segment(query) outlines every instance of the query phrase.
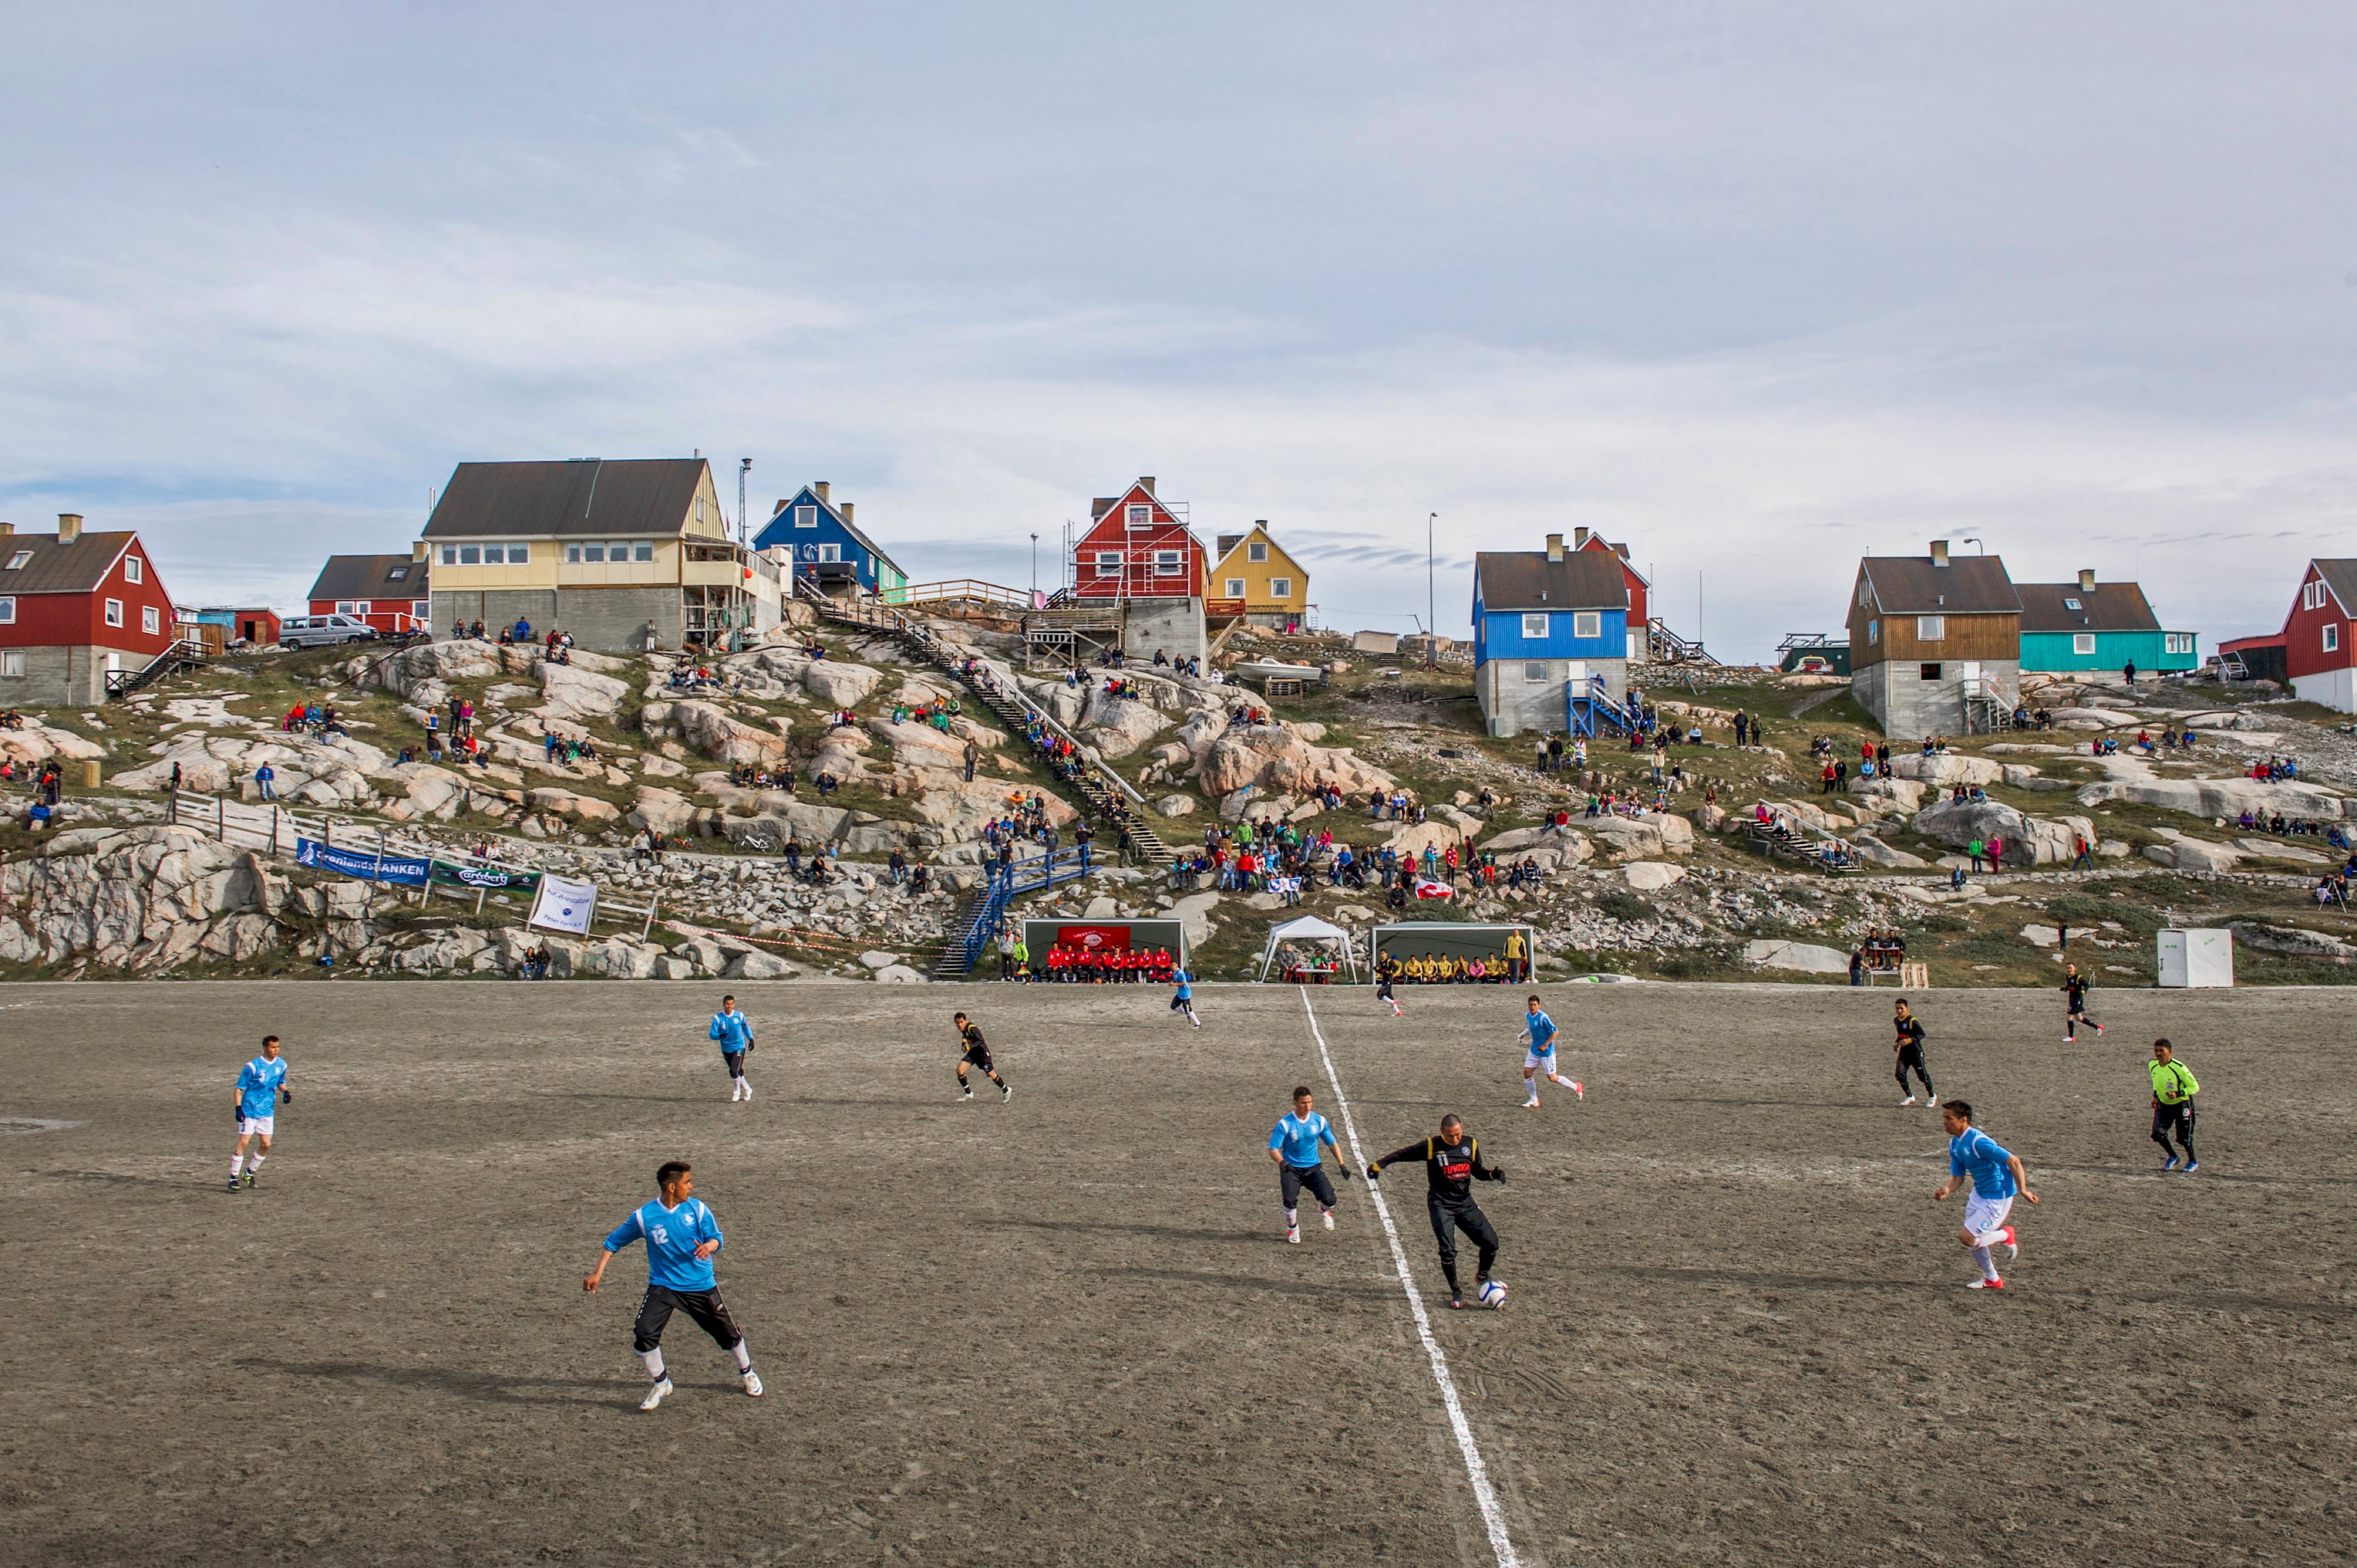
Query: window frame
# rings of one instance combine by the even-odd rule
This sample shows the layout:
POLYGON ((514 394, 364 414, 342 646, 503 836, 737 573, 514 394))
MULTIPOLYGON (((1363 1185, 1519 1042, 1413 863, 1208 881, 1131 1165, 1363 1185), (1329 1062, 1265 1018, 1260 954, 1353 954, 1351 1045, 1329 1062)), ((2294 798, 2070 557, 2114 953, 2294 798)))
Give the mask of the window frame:
POLYGON ((2076 597, 2065 597, 2062 601, 2063 607, 2074 612, 2083 610, 2083 601, 2076 597))
POLYGON ((119 598, 108 597, 103 600, 102 608, 103 622, 108 628, 119 629, 125 628, 125 609, 124 601, 119 598))
POLYGON ((1521 612, 1521 636, 1525 640, 1546 641, 1551 635, 1551 612, 1521 612), (1535 620, 1538 628, 1534 631, 1533 624, 1535 620))
POLYGON ((1273 599, 1291 599, 1292 578, 1288 577, 1272 577, 1268 579, 1268 596, 1273 599))
POLYGON ((795 529, 814 529, 818 526, 819 508, 814 502, 795 505, 792 525, 795 529))
POLYGON ((1870 646, 1879 645, 1879 618, 1869 618, 1867 640, 1870 646))
POLYGON ((16 596, 13 595, 0 596, 0 625, 14 625, 16 621, 16 596))
POLYGON ((0 650, 0 678, 14 679, 23 679, 28 676, 27 650, 21 649, 0 650))
POLYGON ((2073 656, 2093 657, 2097 651, 2095 634, 2090 632, 2073 633, 2073 656))
POLYGON ((460 566, 473 566, 484 564, 483 554, 483 547, 479 543, 463 544, 458 547, 458 560, 457 564, 460 566))
POLYGON ((1248 584, 1245 578, 1226 578, 1223 583, 1227 591, 1223 596, 1232 599, 1239 599, 1246 597, 1248 593, 1248 584))
POLYGON ((142 628, 144 636, 161 636, 161 619, 159 608, 154 606, 142 606, 142 628))
POLYGON ((1919 681, 1936 684, 1944 679, 1944 662, 1923 661, 1919 663, 1919 681))
POLYGON ((2328 621, 2321 627, 2321 650, 2325 652, 2336 652, 2340 650, 2340 627, 2338 621, 2328 621))
POLYGON ((1125 507, 1124 520, 1125 529, 1135 530, 1153 527, 1153 506, 1144 503, 1130 503, 1125 507))
POLYGON ((34 553, 28 549, 19 549, 11 553, 5 565, 0 570, 17 571, 24 569, 30 562, 34 553))
POLYGON ((1942 615, 1917 615, 1916 619, 1915 639, 1921 642, 1940 642, 1945 639, 1945 617, 1942 615))
POLYGON ((1120 575, 1123 569, 1124 553, 1117 550, 1100 549, 1093 553, 1093 569, 1095 575, 1101 576, 1120 575))
POLYGON ((1183 576, 1185 572, 1184 551, 1175 548, 1156 550, 1153 554, 1153 575, 1158 578, 1183 576))
POLYGON ((1254 541, 1247 543, 1247 559, 1250 564, 1265 564, 1268 560, 1268 546, 1265 541, 1254 541))
POLYGON ((1572 615, 1573 622, 1573 635, 1575 639, 1587 640, 1598 639, 1602 636, 1600 611, 1573 611, 1572 615))
POLYGON ((1551 661, 1545 660, 1523 660, 1523 677, 1526 683, 1544 683, 1551 679, 1551 661))
POLYGON ((144 564, 140 557, 135 553, 126 553, 123 562, 123 573, 125 583, 139 585, 144 582, 144 564))
POLYGON ((651 564, 654 559, 654 542, 650 540, 630 541, 630 564, 651 564))
POLYGON ((842 547, 838 542, 828 542, 817 544, 819 564, 841 564, 843 559, 842 554, 842 547))

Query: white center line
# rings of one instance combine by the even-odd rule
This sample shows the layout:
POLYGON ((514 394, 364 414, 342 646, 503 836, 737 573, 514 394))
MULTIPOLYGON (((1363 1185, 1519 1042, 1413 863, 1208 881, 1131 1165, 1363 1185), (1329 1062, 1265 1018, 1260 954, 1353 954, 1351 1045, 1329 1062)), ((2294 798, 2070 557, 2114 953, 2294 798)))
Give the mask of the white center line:
MULTIPOLYGON (((1504 1514, 1492 1487, 1444 1353, 1434 1336, 1426 1309, 1413 1280, 1401 1238, 1378 1184, 1369 1183, 1369 1191, 1382 1221, 1402 1285, 1453 1430, 1465 1466, 1477 1507, 1485 1525, 1498 1568, 1519 1568, 1519 1561, 1508 1532, 1504 1514)), ((1335 1097, 1356 1167, 1363 1175, 1369 1161, 1361 1145, 1351 1108, 1305 986, 1299 989, 1302 1004, 1335 1097)))

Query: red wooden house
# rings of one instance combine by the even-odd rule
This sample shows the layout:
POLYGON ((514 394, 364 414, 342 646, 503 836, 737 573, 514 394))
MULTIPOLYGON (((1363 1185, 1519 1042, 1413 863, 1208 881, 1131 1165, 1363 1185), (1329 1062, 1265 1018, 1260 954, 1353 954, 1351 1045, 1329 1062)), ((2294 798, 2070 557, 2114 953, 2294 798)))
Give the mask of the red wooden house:
POLYGON ((1601 534, 1581 526, 1575 531, 1575 547, 1579 550, 1598 551, 1612 556, 1618 564, 1630 597, 1627 622, 1628 660, 1641 662, 1648 659, 1650 618, 1648 580, 1630 564, 1628 545, 1608 542, 1601 534))
POLYGON ((308 613, 314 616, 339 614, 359 618, 385 637, 430 629, 431 597, 428 584, 428 563, 421 553, 329 556, 308 594, 308 613))
POLYGON ((2311 559, 2303 574, 2298 597, 2288 613, 2282 636, 2286 669, 2294 693, 2300 698, 2344 712, 2357 712, 2357 559, 2311 559))
POLYGON ((1210 561, 1204 546, 1192 533, 1181 506, 1176 509, 1156 498, 1154 478, 1143 476, 1121 497, 1096 499, 1092 503, 1092 523, 1075 546, 1072 593, 1083 599, 1208 597, 1210 561))
POLYGON ((139 671, 176 644, 177 611, 135 533, 129 532, 84 532, 80 514, 60 514, 55 533, 26 533, 0 522, 0 708, 93 705, 106 700, 108 673, 139 671))

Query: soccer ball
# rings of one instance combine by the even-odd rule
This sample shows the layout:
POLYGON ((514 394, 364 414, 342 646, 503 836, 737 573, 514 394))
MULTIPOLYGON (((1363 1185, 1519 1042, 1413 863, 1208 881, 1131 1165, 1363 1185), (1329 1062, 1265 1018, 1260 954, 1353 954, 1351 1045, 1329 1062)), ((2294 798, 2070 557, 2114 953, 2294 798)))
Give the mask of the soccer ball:
POLYGON ((1501 1309, 1505 1302, 1507 1293, 1506 1288, 1501 1282, 1491 1279, 1482 1283, 1478 1291, 1479 1301, 1482 1306, 1492 1309, 1501 1309))

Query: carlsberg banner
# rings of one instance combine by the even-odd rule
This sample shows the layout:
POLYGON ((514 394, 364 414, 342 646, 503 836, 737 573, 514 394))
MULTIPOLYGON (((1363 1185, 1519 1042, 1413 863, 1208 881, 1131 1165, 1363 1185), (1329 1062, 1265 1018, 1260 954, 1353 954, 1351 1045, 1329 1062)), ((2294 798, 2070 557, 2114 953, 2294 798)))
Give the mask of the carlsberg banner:
POLYGON ((435 884, 495 891, 535 892, 541 878, 539 872, 513 870, 480 863, 457 863, 436 860, 431 865, 431 880, 435 884))

